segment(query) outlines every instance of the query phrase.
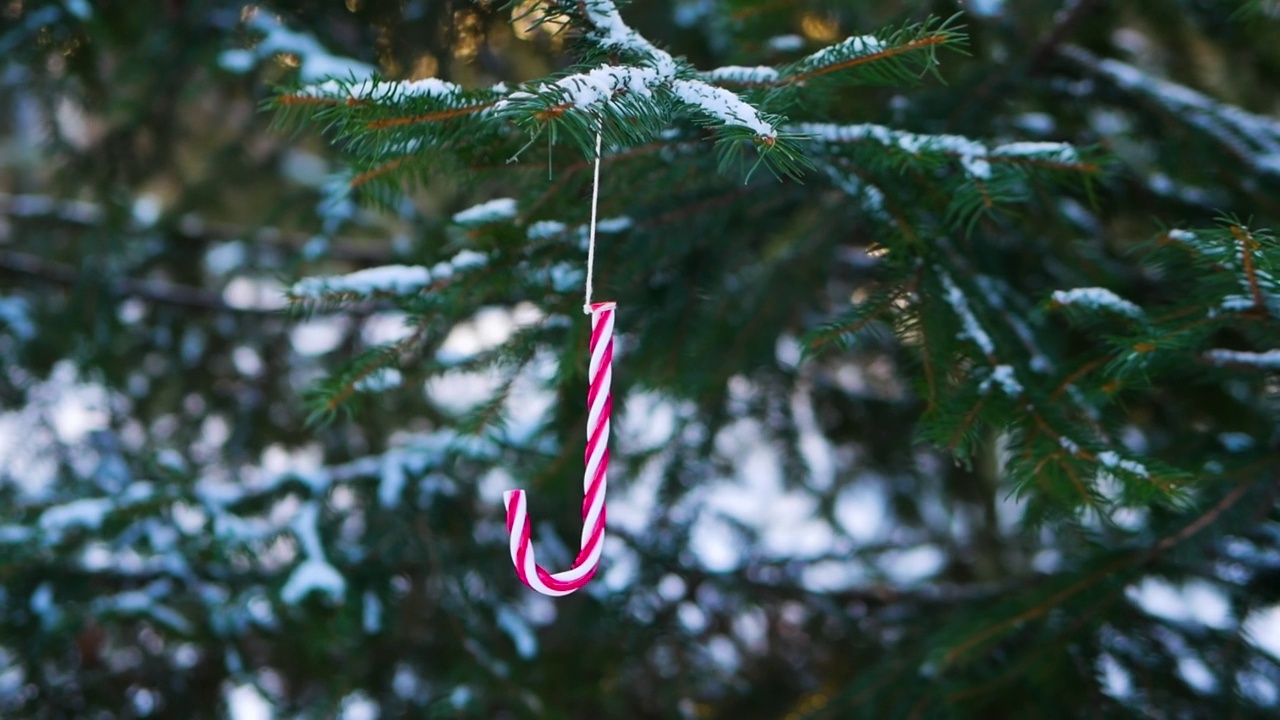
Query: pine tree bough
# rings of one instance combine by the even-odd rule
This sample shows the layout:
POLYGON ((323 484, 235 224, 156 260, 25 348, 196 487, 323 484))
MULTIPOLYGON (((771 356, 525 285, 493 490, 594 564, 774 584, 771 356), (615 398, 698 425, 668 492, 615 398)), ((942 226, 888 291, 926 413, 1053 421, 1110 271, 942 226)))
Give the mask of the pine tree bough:
MULTIPOLYGON (((715 129, 726 144, 750 140, 765 163, 780 174, 797 175, 805 163, 789 135, 778 126, 785 119, 767 109, 771 103, 783 103, 782 97, 762 96, 758 103, 729 88, 775 87, 793 93, 811 84, 865 74, 868 81, 907 80, 932 67, 934 48, 963 40, 944 24, 909 25, 882 37, 854 36, 781 68, 726 67, 701 73, 651 43, 627 25, 611 0, 547 3, 548 18, 560 15, 583 28, 585 39, 615 63, 512 89, 500 84, 485 90, 467 90, 442 80, 384 81, 356 73, 354 80, 339 77, 311 84, 278 99, 279 109, 316 118, 361 117, 359 122, 340 121, 341 132, 358 146, 378 147, 379 162, 357 173, 353 185, 362 185, 412 170, 414 156, 426 151, 457 149, 472 141, 459 124, 464 119, 483 122, 499 134, 511 123, 538 134, 550 124, 566 129, 585 151, 596 130, 605 133, 606 145, 625 146, 650 140, 680 115, 715 129), (393 134, 414 129, 412 136, 393 134)), ((966 171, 985 174, 984 159, 965 157, 966 171)))
POLYGON ((312 3, 104 3, 8 2, 0 38, 0 186, 1 242, 0 312, 0 717, 240 715, 246 693, 282 716, 625 717, 629 720, 764 715, 801 718, 1220 717, 1273 720, 1280 697, 1276 392, 1280 363, 1280 246, 1265 227, 1279 221, 1276 118, 1268 117, 1280 23, 1238 20, 1215 2, 1117 3, 1065 0, 1056 14, 1028 3, 960 1, 965 18, 868 29, 863 19, 903 14, 903 4, 739 0, 312 3), (599 219, 602 283, 633 309, 612 445, 606 581, 562 604, 524 590, 508 563, 555 593, 530 554, 586 576, 605 513, 588 486, 580 529, 576 470, 583 426, 601 428, 601 392, 582 406, 588 329, 578 318, 591 216, 599 219), (282 77, 299 89, 278 97, 279 118, 305 128, 300 139, 265 127, 247 110, 282 77), (546 522, 498 517, 508 487, 545 493, 546 522), (976 28, 971 56, 939 67, 934 51, 959 45, 958 21, 976 28), (605 168, 597 214, 585 205, 596 156, 605 168), (351 306, 349 317, 296 317, 351 306))
POLYGON ((1066 46, 1057 50, 1063 57, 1120 88, 1159 106, 1170 115, 1203 131, 1218 142, 1255 173, 1275 176, 1280 174, 1280 120, 1252 113, 1235 106, 1220 102, 1186 86, 1154 76, 1120 60, 1099 58, 1081 47, 1066 46))

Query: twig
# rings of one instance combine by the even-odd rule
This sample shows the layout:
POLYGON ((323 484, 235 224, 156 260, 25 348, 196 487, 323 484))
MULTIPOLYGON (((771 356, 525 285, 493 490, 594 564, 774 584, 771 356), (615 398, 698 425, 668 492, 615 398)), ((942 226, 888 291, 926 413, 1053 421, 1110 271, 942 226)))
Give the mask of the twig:
MULTIPOLYGON (((258 315, 269 315, 280 314, 277 310, 238 307, 226 303, 219 294, 195 287, 155 281, 126 278, 110 278, 99 276, 108 291, 114 294, 133 297, 174 306, 210 311, 258 315)), ((77 286, 93 281, 94 277, 70 265, 48 261, 31 254, 0 250, 0 271, 66 286, 77 286)))
MULTIPOLYGON (((0 192, 0 216, 12 218, 50 220, 82 227, 95 227, 103 224, 107 215, 105 205, 86 201, 61 199, 46 195, 32 194, 12 194, 0 192)), ((296 251, 314 238, 314 233, 290 232, 274 227, 247 228, 228 223, 208 222, 195 213, 187 213, 176 220, 175 227, 180 235, 193 239, 223 241, 242 239, 246 242, 277 246, 296 251)), ((374 237, 344 237, 334 238, 327 256, 337 260, 373 265, 386 264, 393 261, 392 255, 379 251, 386 246, 385 241, 374 237), (357 247, 363 243, 378 244, 376 248, 357 247)))
POLYGON ((1220 501, 1178 532, 1163 539, 1149 549, 1141 551, 1119 558, 1024 611, 997 623, 987 626, 947 652, 943 663, 950 664, 975 647, 1010 628, 1043 615, 1072 597, 1086 590, 1123 569, 1150 561, 1194 535, 1216 520, 1242 498, 1252 484, 1245 481, 1225 495, 1220 501))

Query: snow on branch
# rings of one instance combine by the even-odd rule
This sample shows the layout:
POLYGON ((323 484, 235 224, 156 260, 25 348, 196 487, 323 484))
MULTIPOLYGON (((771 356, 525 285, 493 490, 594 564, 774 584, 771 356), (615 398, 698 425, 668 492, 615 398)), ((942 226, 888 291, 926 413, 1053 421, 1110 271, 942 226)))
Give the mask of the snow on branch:
POLYGON ((517 212, 517 201, 512 198, 497 198, 474 206, 454 214, 452 218, 454 223, 466 226, 473 226, 515 219, 517 212))
POLYGON ((1075 148, 1065 143, 1051 142, 1017 142, 998 146, 991 150, 991 156, 1017 157, 1041 160, 1050 160, 1066 164, 1078 162, 1079 158, 1075 148))
POLYGON ((687 106, 726 125, 748 128, 757 136, 771 140, 777 137, 778 133, 774 125, 764 119, 757 109, 730 91, 697 80, 675 80, 670 88, 677 98, 687 106))
POLYGON ((74 531, 97 531, 111 514, 152 499, 155 494, 154 487, 149 482, 134 482, 122 492, 113 497, 80 498, 61 504, 52 505, 43 511, 36 523, 49 545, 60 543, 66 535, 74 531))
MULTIPOLYGON (((583 73, 573 74, 550 83, 535 86, 531 92, 513 93, 507 100, 498 104, 495 109, 504 109, 513 101, 527 100, 540 97, 548 99, 554 106, 543 111, 550 117, 571 108, 579 110, 592 110, 618 98, 626 98, 617 105, 625 112, 627 103, 633 106, 642 100, 652 100, 654 89, 670 80, 670 76, 664 76, 653 68, 628 66, 602 66, 583 73)), ((631 114, 635 114, 636 108, 632 108, 631 114)))
MULTIPOLYGON (((588 236, 588 229, 587 225, 570 226, 563 222, 552 220, 542 220, 530 224, 525 233, 530 240, 544 240, 564 235, 571 232, 577 236, 582 247, 585 248, 588 236)), ((602 219, 597 222, 597 231, 604 234, 620 233, 630 229, 633 223, 632 219, 626 215, 602 219)))
POLYGON ((986 332, 971 309, 966 295, 955 283, 949 274, 941 268, 937 268, 938 274, 946 292, 946 299, 961 322, 962 328, 959 337, 972 340, 983 352, 987 356, 992 358, 995 354, 995 345, 991 338, 986 332))
POLYGON ((876 219, 887 222, 892 220, 892 215, 885 210, 885 197, 883 192, 880 188, 851 172, 830 162, 819 160, 815 165, 827 175, 838 188, 851 197, 859 199, 862 209, 876 219))
POLYGON ((285 53, 295 56, 299 63, 299 81, 311 84, 327 78, 345 77, 360 80, 372 77, 376 71, 373 66, 348 58, 331 54, 312 34, 291 31, 273 14, 257 8, 246 23, 248 27, 263 34, 262 39, 251 49, 232 49, 223 51, 218 58, 219 65, 225 70, 236 73, 246 73, 259 62, 280 53, 285 53))
POLYGON ((289 292, 291 296, 298 298, 314 298, 333 293, 352 293, 362 295, 369 295, 377 293, 392 293, 399 294, 417 291, 430 284, 431 280, 430 270, 420 266, 391 265, 370 268, 339 276, 335 276, 304 278, 293 285, 289 292))
POLYGON ((803 48, 805 44, 805 40, 803 36, 789 33, 772 37, 765 42, 765 47, 775 52, 792 52, 797 51, 803 48))
POLYGON ((194 629, 189 621, 180 613, 160 601, 173 593, 173 583, 167 579, 161 579, 150 584, 143 589, 122 592, 112 595, 98 597, 93 600, 91 607, 94 615, 113 614, 140 616, 156 621, 179 633, 190 634, 194 629))
POLYGON ((1117 60, 1100 58, 1080 47, 1066 46, 1059 50, 1063 56, 1096 75, 1106 78, 1118 87, 1145 97, 1160 106, 1170 114, 1204 131, 1228 149, 1241 161, 1258 173, 1280 175, 1280 122, 1272 118, 1252 113, 1235 106, 1220 102, 1183 85, 1155 77, 1134 66, 1117 60))
POLYGON ((973 311, 969 299, 965 293, 954 281, 947 271, 938 266, 938 276, 946 292, 946 300, 961 323, 961 330, 956 336, 961 339, 968 339, 978 346, 992 366, 990 372, 979 385, 979 391, 985 395, 994 387, 999 387, 1009 398, 1017 398, 1023 394, 1024 387, 1017 377, 1016 371, 1012 365, 996 362, 996 345, 973 311))
POLYGON ((1280 349, 1274 349, 1262 352, 1239 351, 1223 349, 1211 349, 1204 353, 1205 359, 1213 365, 1222 366, 1250 366, 1261 369, 1280 370, 1280 349))
POLYGON ((828 67, 836 63, 841 63, 864 59, 884 52, 888 47, 884 42, 871 35, 852 36, 843 41, 824 48, 801 59, 792 66, 790 74, 807 74, 819 69, 828 67))
POLYGON ((624 22, 613 0, 586 0, 582 4, 587 18, 593 27, 588 36, 604 49, 639 55, 661 75, 669 77, 677 73, 677 63, 671 55, 661 50, 624 22))
POLYGON ((804 87, 816 82, 847 82, 878 84, 916 84, 923 74, 936 66, 936 49, 944 45, 963 44, 966 38, 950 26, 951 20, 937 21, 931 19, 922 23, 909 23, 897 29, 872 35, 856 35, 812 53, 782 68, 778 81, 769 84, 776 86, 804 87))
POLYGON ((1280 281, 1270 270, 1274 261, 1267 260, 1280 248, 1271 234, 1264 230, 1252 230, 1235 223, 1228 223, 1223 229, 1195 231, 1180 229, 1169 229, 1163 236, 1168 240, 1183 245, 1214 265, 1235 275, 1242 294, 1222 297, 1220 308, 1230 312, 1255 311, 1269 313, 1280 318, 1280 281))
POLYGON ((384 102, 398 102, 411 97, 444 98, 454 96, 462 92, 462 88, 455 84, 435 78, 429 78, 407 81, 391 81, 368 78, 353 83, 335 79, 305 86, 296 91, 295 96, 303 97, 384 102))
POLYGON ((344 275, 304 278, 293 285, 288 293, 291 299, 316 299, 337 294, 351 294, 365 296, 377 294, 406 294, 420 291, 435 282, 446 280, 456 272, 486 264, 487 260, 484 255, 470 250, 463 250, 449 260, 437 264, 429 269, 422 266, 392 265, 369 268, 344 275))
POLYGON ((956 158, 968 176, 980 180, 990 178, 992 163, 1015 162, 1039 162, 1061 167, 1077 167, 1082 170, 1089 170, 1092 166, 1078 163, 1079 159, 1076 149, 1064 143, 1012 143, 991 148, 980 142, 963 136, 944 134, 920 134, 899 130, 876 124, 860 124, 801 123, 783 127, 784 131, 806 137, 815 142, 829 144, 843 144, 871 142, 916 156, 938 154, 956 158))
POLYGON ((495 107, 498 111, 512 107, 529 110, 546 118, 556 117, 569 110, 586 111, 600 111, 606 105, 623 115, 662 117, 664 113, 655 92, 661 88, 687 107, 704 116, 727 126, 746 128, 759 137, 770 139, 777 138, 777 131, 773 124, 765 120, 757 109, 732 92, 699 80, 678 79, 651 67, 621 66, 603 66, 535 87, 529 92, 514 93, 495 107))
POLYGON ((1054 291, 1052 298, 1053 302, 1062 306, 1073 306, 1107 310, 1132 317, 1138 317, 1142 316, 1142 310, 1135 304, 1120 297, 1108 289, 1097 287, 1088 287, 1054 291))
POLYGON ((783 129, 806 137, 815 142, 830 144, 845 144, 863 142, 873 142, 889 148, 895 148, 912 155, 929 153, 944 154, 958 158, 967 175, 982 179, 990 176, 990 165, 987 159, 990 153, 985 145, 963 136, 942 134, 926 135, 902 131, 876 124, 860 124, 842 125, 826 123, 800 123, 783 129))
POLYGON ((1021 383, 1017 380, 1014 368, 1006 364, 1000 364, 993 368, 990 375, 982 381, 979 387, 979 392, 986 393, 994 386, 998 385, 1008 397, 1016 398, 1022 394, 1024 389, 1021 383))
MULTIPOLYGON (((707 81, 731 85, 780 88, 785 87, 798 88, 820 78, 878 83, 911 83, 935 63, 933 50, 941 45, 963 41, 963 37, 943 24, 928 22, 920 24, 910 24, 881 36, 857 35, 823 48, 779 69, 764 67, 727 67, 704 72, 700 76, 707 81)), ((790 47, 797 49, 802 43, 790 47)))
MULTIPOLYGON (((626 116, 662 118, 665 114, 656 92, 661 90, 698 114, 726 126, 745 128, 758 137, 773 141, 778 133, 773 124, 764 119, 760 111, 734 93, 699 79, 682 77, 681 65, 668 53, 658 48, 625 23, 612 0, 586 0, 579 7, 588 26, 587 37, 604 50, 635 59, 636 65, 607 65, 571 75, 512 94, 495 106, 496 110, 531 111, 541 119, 551 119, 571 110, 598 113, 607 107, 626 116)), ((756 70, 767 74, 768 68, 756 70)), ((591 125, 599 121, 592 117, 591 125)))
POLYGON ((340 603, 346 590, 345 578, 325 558, 318 531, 319 504, 314 499, 304 504, 295 517, 292 527, 305 558, 295 569, 281 590, 281 598, 286 604, 296 605, 312 592, 319 592, 333 602, 340 603))
POLYGON ((744 66, 725 66, 700 73, 700 77, 707 82, 747 85, 759 85, 776 83, 780 76, 779 71, 773 67, 765 66, 748 67, 744 66))
POLYGON ((1104 451, 1097 454, 1097 460, 1105 467, 1111 470, 1122 470, 1141 477, 1149 477, 1150 473, 1146 466, 1138 462, 1122 458, 1119 454, 1113 451, 1104 451))

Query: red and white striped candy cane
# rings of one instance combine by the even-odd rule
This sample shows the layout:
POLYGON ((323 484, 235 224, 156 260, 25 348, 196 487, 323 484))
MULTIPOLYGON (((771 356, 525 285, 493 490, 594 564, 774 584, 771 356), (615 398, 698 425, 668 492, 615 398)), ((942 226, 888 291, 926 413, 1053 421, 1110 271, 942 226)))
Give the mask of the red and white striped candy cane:
POLYGON ((528 515, 526 493, 522 489, 504 492, 511 555, 518 577, 529 587, 542 594, 552 596, 564 596, 584 587, 594 574, 599 564, 606 526, 606 477, 609 455, 614 315, 617 304, 611 302, 590 303, 591 319, 587 437, 585 456, 583 522, 579 553, 570 569, 552 574, 537 564, 531 537, 531 523, 528 515))

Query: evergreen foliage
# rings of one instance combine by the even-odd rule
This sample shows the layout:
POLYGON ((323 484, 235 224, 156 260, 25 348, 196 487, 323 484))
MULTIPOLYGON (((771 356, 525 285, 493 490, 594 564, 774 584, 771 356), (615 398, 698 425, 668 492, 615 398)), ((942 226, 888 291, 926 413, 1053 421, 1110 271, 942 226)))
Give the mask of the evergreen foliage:
POLYGON ((1272 116, 1280 42, 1272 3, 847 3, 757 0, 468 2, 347 2, 345 7, 172 3, 162 9, 67 3, 11 3, 0 37, 0 105, 13 108, 0 130, 0 278, 0 423, 0 713, 7 717, 215 717, 267 702, 279 717, 702 718, 1274 717, 1280 707, 1280 384, 1279 121, 1272 116), (519 586, 507 555, 500 491, 529 487, 542 563, 567 567, 578 525, 588 326, 581 305, 595 148, 602 164, 595 292, 619 303, 610 528, 603 569, 586 591, 552 602, 519 586))

